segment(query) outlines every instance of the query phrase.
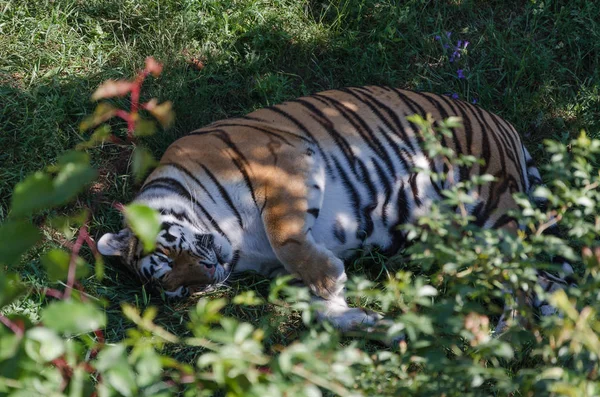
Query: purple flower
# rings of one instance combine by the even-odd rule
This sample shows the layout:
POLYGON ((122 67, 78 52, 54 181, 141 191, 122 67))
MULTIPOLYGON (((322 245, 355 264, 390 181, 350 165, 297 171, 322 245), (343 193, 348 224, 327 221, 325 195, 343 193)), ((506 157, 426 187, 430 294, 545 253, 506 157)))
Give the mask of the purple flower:
POLYGON ((436 35, 435 38, 436 41, 440 41, 441 39, 442 38, 438 35, 436 35))
POLYGON ((463 69, 458 69, 457 72, 458 79, 464 79, 467 77, 465 77, 463 69))
POLYGON ((443 47, 445 49, 447 49, 451 47, 447 44, 444 44, 443 47))
POLYGON ((452 93, 451 97, 454 99, 459 99, 459 94, 457 93, 452 93))
POLYGON ((451 34, 453 33, 451 32, 447 32, 445 33, 447 38, 450 38, 451 34))
POLYGON ((477 104, 478 101, 477 98, 473 98, 471 102, 473 103, 471 104, 477 104))
POLYGON ((461 52, 466 49, 470 42, 466 41, 458 40, 453 52, 451 56, 450 57, 449 62, 452 63, 461 57, 461 52))

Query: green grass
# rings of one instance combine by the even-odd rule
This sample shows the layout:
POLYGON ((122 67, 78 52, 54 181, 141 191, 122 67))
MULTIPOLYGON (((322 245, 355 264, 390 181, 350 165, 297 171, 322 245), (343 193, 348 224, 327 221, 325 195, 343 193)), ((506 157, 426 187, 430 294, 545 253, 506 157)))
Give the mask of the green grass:
MULTIPOLYGON (((175 126, 146 141, 157 158, 173 140, 212 121, 241 114, 305 94, 348 85, 382 84, 441 93, 455 93, 503 116, 518 128, 539 163, 546 161, 540 142, 548 137, 565 141, 585 128, 593 137, 600 137, 600 4, 583 0, 545 2, 537 1, 388 1, 207 0, 201 1, 161 0, 66 0, 46 1, 0 0, 0 221, 6 218, 13 186, 31 172, 54 162, 58 154, 83 140, 77 125, 95 107, 88 97, 103 79, 131 77, 149 55, 166 64, 162 76, 145 84, 145 96, 174 101, 177 116, 175 126), (455 44, 457 40, 469 40, 468 50, 457 62, 449 63, 451 51, 443 48, 442 43, 455 44), (445 38, 445 32, 453 32, 449 41, 436 41, 436 34, 445 38), (457 79, 457 69, 464 69, 467 79, 457 79), (204 66, 200 71, 190 60, 200 59, 204 66)), ((67 213, 82 205, 93 209, 92 236, 120 227, 120 215, 110 206, 113 201, 128 202, 137 189, 130 175, 129 152, 110 145, 92 151, 102 175, 97 195, 83 193, 76 205, 56 212, 67 213)), ((112 263, 103 282, 90 278, 85 285, 90 294, 106 301, 109 318, 108 339, 120 340, 129 326, 120 315, 120 301, 132 302, 143 308, 151 304, 161 305, 159 321, 180 334, 187 332, 181 325, 191 302, 163 305, 159 296, 148 297, 135 280, 112 263)), ((47 283, 39 258, 44 248, 59 244, 48 234, 45 243, 23 261, 20 272, 27 282, 41 286, 47 283)), ((255 323, 279 318, 276 308, 266 307, 234 313, 255 323)), ((268 282, 251 275, 214 295, 231 295, 248 284, 265 294, 268 282)), ((35 317, 43 299, 33 294, 11 309, 35 317)), ((292 340, 297 319, 291 319, 269 342, 275 344, 292 340)), ((193 360, 194 351, 172 351, 181 360, 193 360)))

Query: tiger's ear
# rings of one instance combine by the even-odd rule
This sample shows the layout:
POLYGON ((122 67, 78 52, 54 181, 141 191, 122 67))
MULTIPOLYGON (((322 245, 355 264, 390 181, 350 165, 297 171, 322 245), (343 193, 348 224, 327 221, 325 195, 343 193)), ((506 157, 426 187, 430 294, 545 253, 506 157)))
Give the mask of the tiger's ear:
POLYGON ((97 248, 99 252, 103 255, 108 256, 124 256, 128 248, 129 244, 132 234, 129 229, 122 229, 118 234, 108 233, 103 235, 97 243, 97 248))

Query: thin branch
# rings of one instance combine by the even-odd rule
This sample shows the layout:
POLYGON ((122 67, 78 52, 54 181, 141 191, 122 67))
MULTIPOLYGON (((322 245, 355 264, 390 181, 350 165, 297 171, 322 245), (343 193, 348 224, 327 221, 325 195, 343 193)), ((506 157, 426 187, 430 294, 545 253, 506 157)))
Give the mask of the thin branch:
POLYGON ((23 329, 18 325, 17 324, 6 317, 4 315, 0 314, 0 322, 9 328, 13 333, 19 337, 22 337, 24 333, 23 329))
POLYGON ((63 299, 68 299, 75 283, 76 269, 76 264, 80 249, 82 248, 83 244, 87 237, 89 237, 88 231, 87 218, 84 223, 80 229, 76 242, 73 246, 71 255, 70 260, 68 272, 66 289, 63 296, 63 299))
POLYGON ((63 298, 63 293, 57 289, 45 287, 40 289, 38 288, 34 289, 37 290, 35 291, 43 295, 52 297, 60 300, 61 299, 63 298))
POLYGON ((536 236, 538 236, 542 235, 544 231, 558 223, 562 219, 562 215, 560 214, 557 215, 551 214, 553 216, 548 222, 541 224, 538 228, 536 232, 536 236))
POLYGON ((349 391, 339 383, 329 381, 307 370, 303 367, 299 365, 295 365, 292 372, 297 375, 315 384, 316 385, 329 390, 341 396, 348 395, 349 391))
MULTIPOLYGON (((115 116, 120 118, 127 122, 128 130, 128 141, 132 142, 132 134, 135 128, 135 118, 133 114, 134 113, 129 113, 124 110, 120 109, 119 109, 115 111, 115 116)), ((132 91, 132 96, 133 94, 133 89, 132 91)))

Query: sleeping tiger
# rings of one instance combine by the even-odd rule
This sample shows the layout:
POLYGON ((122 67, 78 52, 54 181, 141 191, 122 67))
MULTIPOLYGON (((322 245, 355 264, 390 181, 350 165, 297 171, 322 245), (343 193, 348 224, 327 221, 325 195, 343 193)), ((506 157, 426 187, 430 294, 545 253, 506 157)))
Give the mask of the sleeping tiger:
MULTIPOLYGON (((146 180, 135 200, 159 211, 162 223, 154 253, 144 255, 142 246, 128 227, 115 234, 106 234, 98 241, 98 249, 104 255, 121 257, 125 264, 143 279, 156 282, 172 297, 182 297, 201 287, 224 282, 231 274, 252 270, 269 277, 290 273, 303 282, 322 303, 318 316, 342 330, 374 324, 381 318, 378 314, 347 306, 344 295, 345 274, 344 261, 358 250, 377 248, 393 254, 404 244, 406 235, 397 227, 427 213, 432 203, 441 197, 441 185, 424 172, 415 172, 416 168, 440 171, 443 163, 424 154, 416 126, 405 118, 410 115, 430 113, 437 120, 458 115, 465 126, 453 130, 453 135, 442 142, 459 154, 470 154, 485 161, 484 165, 462 170, 456 177, 463 180, 473 174, 492 174, 497 180, 479 189, 477 203, 469 209, 477 224, 484 227, 507 228, 515 225, 506 212, 517 207, 512 195, 518 192, 529 193, 534 185, 540 182, 540 176, 514 128, 499 117, 476 106, 443 96, 378 86, 330 90, 255 111, 245 116, 215 122, 178 140, 169 147, 157 167, 146 180)), ((563 285, 565 280, 540 271, 538 279, 547 290, 563 285)), ((544 314, 553 311, 545 302, 534 300, 544 314)))

